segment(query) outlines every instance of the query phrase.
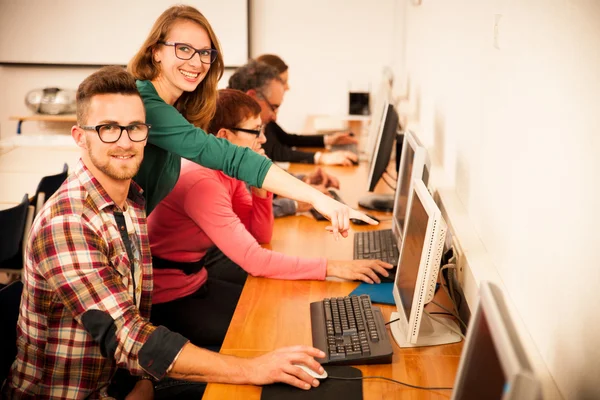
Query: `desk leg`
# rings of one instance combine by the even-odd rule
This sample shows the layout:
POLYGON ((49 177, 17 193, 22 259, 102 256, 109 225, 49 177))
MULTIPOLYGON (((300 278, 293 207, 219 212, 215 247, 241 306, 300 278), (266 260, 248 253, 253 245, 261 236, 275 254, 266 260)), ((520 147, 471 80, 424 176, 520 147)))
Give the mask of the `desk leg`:
POLYGON ((23 120, 19 120, 17 126, 16 134, 17 132, 17 134, 21 134, 22 133, 21 128, 22 130, 22 124, 23 120))

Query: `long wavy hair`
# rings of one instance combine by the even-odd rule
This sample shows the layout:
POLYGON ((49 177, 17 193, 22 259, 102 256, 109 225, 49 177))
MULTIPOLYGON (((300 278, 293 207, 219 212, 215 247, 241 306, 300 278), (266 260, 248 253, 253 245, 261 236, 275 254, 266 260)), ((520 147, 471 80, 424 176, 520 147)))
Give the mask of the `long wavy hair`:
POLYGON ((211 47, 218 51, 216 60, 212 63, 207 74, 195 90, 191 92, 184 92, 173 105, 191 124, 206 130, 215 113, 217 97, 217 85, 224 72, 224 62, 219 42, 208 20, 196 8, 185 5, 176 5, 169 8, 161 14, 154 24, 147 38, 141 48, 128 64, 128 71, 138 80, 152 80, 161 73, 160 64, 155 62, 153 52, 159 42, 165 40, 170 30, 178 21, 185 20, 194 22, 206 30, 211 40, 211 47))

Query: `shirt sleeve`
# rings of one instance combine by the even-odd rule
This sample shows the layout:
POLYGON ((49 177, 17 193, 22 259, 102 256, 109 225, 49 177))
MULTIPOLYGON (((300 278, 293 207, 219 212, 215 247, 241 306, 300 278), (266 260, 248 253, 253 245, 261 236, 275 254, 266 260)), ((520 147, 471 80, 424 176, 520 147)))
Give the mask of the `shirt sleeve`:
POLYGON ((233 210, 231 196, 221 182, 212 178, 202 178, 189 190, 184 201, 184 209, 186 213, 207 235, 222 252, 251 275, 280 279, 315 279, 324 280, 326 273, 326 259, 289 256, 263 248, 250 233, 233 210))
POLYGON ((269 159, 256 153, 248 148, 237 146, 224 139, 217 138, 194 126, 188 121, 173 107, 154 97, 144 96, 143 99, 147 114, 146 120, 152 126, 148 140, 151 144, 211 169, 220 170, 229 176, 244 181, 253 186, 260 188, 272 163, 269 159))
POLYGON ((260 243, 269 243, 272 237, 274 221, 273 210, 273 194, 267 191, 267 197, 263 198, 256 195, 243 184, 238 184, 233 197, 233 209, 252 236, 260 243))
POLYGON ((100 235, 85 225, 80 216, 72 215, 63 215, 55 218, 39 231, 32 243, 32 250, 38 271, 75 320, 85 328, 99 346, 103 356, 114 359, 119 367, 127 369, 134 375, 141 375, 145 372, 158 379, 162 378, 187 339, 162 327, 157 328, 141 317, 123 280, 124 276, 128 279, 129 266, 123 264, 113 265, 107 256, 109 254, 107 245, 100 235), (144 358, 154 360, 150 365, 144 365, 144 358))
POLYGON ((275 132, 267 126, 265 130, 266 141, 263 145, 263 148, 267 157, 274 161, 293 162, 314 164, 314 152, 306 152, 292 149, 291 147, 280 142, 275 132))
POLYGON ((324 147, 324 135, 302 135, 292 134, 287 132, 282 128, 274 121, 271 121, 266 127, 267 130, 272 130, 278 138, 280 143, 292 147, 324 147))

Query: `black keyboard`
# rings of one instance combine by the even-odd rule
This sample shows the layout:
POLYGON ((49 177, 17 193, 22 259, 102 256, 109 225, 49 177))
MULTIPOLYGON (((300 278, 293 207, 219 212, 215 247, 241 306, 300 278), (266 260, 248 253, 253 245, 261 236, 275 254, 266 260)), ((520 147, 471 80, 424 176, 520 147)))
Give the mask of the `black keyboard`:
POLYGON ((350 144, 346 144, 332 145, 330 151, 349 151, 357 155, 359 155, 358 145, 356 143, 352 143, 350 144))
MULTIPOLYGON (((321 221, 326 220, 326 217, 324 216, 314 208, 311 208, 310 211, 313 216, 316 220, 321 221)), ((329 189, 328 191, 335 200, 341 203, 345 204, 345 203, 341 198, 337 192, 336 190, 329 189)))
POLYGON ((326 358, 317 360, 323 364, 335 365, 362 364, 387 364, 392 362, 393 349, 389 338, 387 334, 383 317, 379 307, 372 306, 369 295, 351 296, 336 298, 327 298, 321 301, 310 304, 313 346, 325 352, 326 358))
POLYGON ((399 253, 394 236, 391 229, 386 230, 368 231, 360 232, 356 232, 354 236, 354 259, 378 259, 393 265, 396 266, 398 261, 399 253))

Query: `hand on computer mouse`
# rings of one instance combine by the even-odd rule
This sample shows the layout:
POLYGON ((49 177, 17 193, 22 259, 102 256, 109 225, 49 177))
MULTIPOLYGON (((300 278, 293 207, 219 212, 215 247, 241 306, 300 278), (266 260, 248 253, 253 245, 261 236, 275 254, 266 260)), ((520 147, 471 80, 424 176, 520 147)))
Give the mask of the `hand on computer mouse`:
POLYGON ((334 165, 351 166, 358 163, 358 157, 355 153, 348 151, 344 151, 340 150, 342 151, 326 152, 322 153, 319 160, 319 164, 328 165, 334 165))
POLYGON ((326 371, 321 367, 319 368, 323 371, 322 373, 318 373, 318 372, 313 370, 307 366, 303 364, 292 364, 297 367, 298 367, 312 377, 318 379, 324 379, 328 377, 328 375, 326 371))
POLYGON ((301 345, 288 347, 278 349, 257 357, 245 359, 242 369, 242 375, 245 379, 239 383, 258 385, 265 385, 280 382, 305 390, 319 386, 319 381, 304 371, 300 368, 295 368, 293 364, 302 364, 319 373, 323 369, 316 358, 323 358, 327 355, 322 351, 314 347, 301 345))
POLYGON ((380 276, 387 276, 390 274, 386 271, 393 268, 393 266, 380 260, 350 260, 346 261, 334 260, 328 260, 326 270, 326 276, 335 276, 339 278, 351 280, 360 280, 369 283, 381 283, 380 276))

